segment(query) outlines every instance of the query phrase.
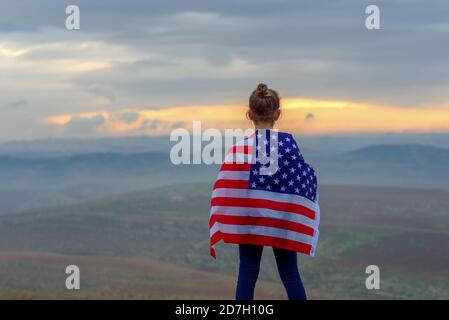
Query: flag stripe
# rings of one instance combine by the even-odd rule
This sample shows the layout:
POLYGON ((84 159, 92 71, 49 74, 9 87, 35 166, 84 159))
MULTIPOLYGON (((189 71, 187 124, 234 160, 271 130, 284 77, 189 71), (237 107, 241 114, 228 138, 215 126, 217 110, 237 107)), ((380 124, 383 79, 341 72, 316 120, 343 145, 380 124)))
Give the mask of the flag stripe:
POLYGON ((251 154, 252 150, 252 147, 248 145, 234 145, 229 151, 228 153, 236 153, 251 154))
POLYGON ((282 238, 311 245, 313 242, 313 237, 297 232, 289 230, 275 228, 271 227, 259 226, 237 225, 228 224, 224 224, 216 222, 210 230, 210 234, 213 235, 215 232, 220 231, 224 233, 237 234, 250 234, 282 238))
POLYGON ((251 165, 252 164, 246 163, 226 163, 226 162, 222 164, 221 169, 223 171, 250 171, 251 165))
POLYGON ((291 203, 279 202, 269 200, 259 199, 242 198, 222 197, 216 197, 211 199, 211 206, 232 206, 241 207, 262 208, 295 213, 303 215, 311 219, 315 219, 315 212, 309 209, 302 206, 291 203))
POLYGON ((249 171, 220 171, 218 175, 217 180, 248 180, 249 178, 249 171))
POLYGON ((218 188, 223 188, 242 189, 247 189, 248 187, 248 180, 232 180, 228 179, 226 180, 217 180, 213 188, 214 190, 218 188))
POLYGON ((275 218, 303 224, 313 229, 318 230, 318 221, 309 218, 295 213, 285 212, 276 210, 257 208, 231 207, 233 206, 213 206, 211 209, 211 220, 214 214, 222 215, 241 216, 250 216, 266 218, 275 218))
POLYGON ((235 153, 231 153, 226 155, 224 163, 229 163, 242 164, 245 163, 252 163, 252 154, 235 153))
MULTIPOLYGON (((252 244, 264 246, 270 246, 299 252, 310 255, 312 250, 312 246, 311 245, 285 239, 267 236, 256 235, 240 234, 229 234, 218 231, 211 237, 211 244, 213 245, 218 241, 222 240, 226 243, 237 244, 252 244)), ((211 247, 211 252, 213 249, 211 247)))
POLYGON ((210 222, 210 229, 217 222, 224 224, 245 225, 261 226, 277 228, 282 229, 289 230, 305 234, 313 237, 315 232, 314 229, 299 223, 291 222, 291 221, 273 218, 260 217, 246 216, 233 216, 216 214, 211 217, 210 222))
POLYGON ((219 197, 245 198, 256 199, 261 199, 270 200, 278 202, 286 202, 293 203, 306 208, 312 211, 317 211, 318 207, 317 203, 311 201, 303 197, 297 195, 287 194, 276 192, 260 190, 256 190, 250 189, 243 191, 239 189, 225 188, 216 188, 212 194, 212 198, 219 197))

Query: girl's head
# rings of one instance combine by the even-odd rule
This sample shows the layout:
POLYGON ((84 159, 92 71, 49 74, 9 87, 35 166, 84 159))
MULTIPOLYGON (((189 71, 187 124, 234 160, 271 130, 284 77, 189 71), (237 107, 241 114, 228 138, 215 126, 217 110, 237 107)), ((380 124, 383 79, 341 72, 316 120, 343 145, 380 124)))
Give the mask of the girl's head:
POLYGON ((257 87, 252 93, 249 99, 249 109, 247 113, 248 118, 253 121, 256 127, 266 128, 267 127, 272 127, 277 120, 279 119, 280 115, 280 98, 278 93, 274 90, 267 87, 267 85, 260 83, 257 87))

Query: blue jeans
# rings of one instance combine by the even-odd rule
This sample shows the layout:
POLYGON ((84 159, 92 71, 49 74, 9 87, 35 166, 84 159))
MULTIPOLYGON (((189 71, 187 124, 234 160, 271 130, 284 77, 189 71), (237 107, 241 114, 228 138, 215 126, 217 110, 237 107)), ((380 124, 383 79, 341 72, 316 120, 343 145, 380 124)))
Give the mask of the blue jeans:
MULTIPOLYGON (((261 258, 263 250, 263 246, 244 244, 239 244, 239 253, 240 259, 239 272, 236 291, 236 300, 253 300, 254 296, 254 291, 257 279, 259 274, 261 258)), ((306 294, 299 273, 297 263, 297 253, 293 251, 272 247, 275 257, 279 274, 287 293, 289 300, 306 300, 306 294)))

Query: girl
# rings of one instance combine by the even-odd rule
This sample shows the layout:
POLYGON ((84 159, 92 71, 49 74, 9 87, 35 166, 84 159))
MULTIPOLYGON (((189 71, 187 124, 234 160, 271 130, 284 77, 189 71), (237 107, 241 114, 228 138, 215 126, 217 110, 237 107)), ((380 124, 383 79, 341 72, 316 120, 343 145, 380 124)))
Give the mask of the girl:
POLYGON ((249 109, 246 116, 254 123, 255 134, 232 147, 220 171, 212 192, 210 224, 211 255, 215 257, 214 245, 221 240, 227 243, 238 244, 240 262, 236 293, 236 300, 252 300, 259 272, 263 246, 272 247, 280 277, 290 300, 305 300, 306 296, 297 265, 297 252, 314 256, 318 237, 319 209, 317 198, 317 180, 313 168, 305 162, 294 139, 291 134, 273 130, 274 125, 281 115, 279 94, 261 82, 249 97, 249 109), (262 153, 266 158, 267 154, 273 155, 268 162, 260 160, 262 153))

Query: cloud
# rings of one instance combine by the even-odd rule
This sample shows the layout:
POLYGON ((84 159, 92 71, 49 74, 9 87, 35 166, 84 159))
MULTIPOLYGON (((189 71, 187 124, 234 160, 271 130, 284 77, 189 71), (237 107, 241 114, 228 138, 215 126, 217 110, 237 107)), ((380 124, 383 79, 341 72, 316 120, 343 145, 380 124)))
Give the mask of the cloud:
POLYGON ((315 119, 315 115, 312 113, 307 113, 306 117, 305 115, 305 120, 310 121, 314 120, 315 119))
POLYGON ((116 97, 112 90, 100 85, 92 85, 87 88, 87 91, 92 94, 96 96, 108 99, 110 103, 114 103, 116 101, 116 97))
POLYGON ((7 103, 4 107, 7 109, 19 109, 27 106, 28 105, 28 101, 23 99, 19 100, 18 100, 7 103))
POLYGON ((128 123, 126 124, 132 123, 138 120, 140 116, 138 112, 128 112, 130 111, 122 113, 121 113, 119 117, 123 122, 128 123))
POLYGON ((141 129, 144 130, 155 130, 163 123, 161 120, 157 119, 146 119, 142 124, 141 129))
POLYGON ((174 130, 174 129, 183 128, 187 127, 187 123, 183 121, 179 122, 176 122, 171 125, 171 129, 174 130))
POLYGON ((67 133, 79 135, 86 135, 97 132, 100 127, 105 124, 106 118, 102 115, 95 115, 90 117, 75 116, 71 117, 69 121, 64 124, 64 129, 67 133))

